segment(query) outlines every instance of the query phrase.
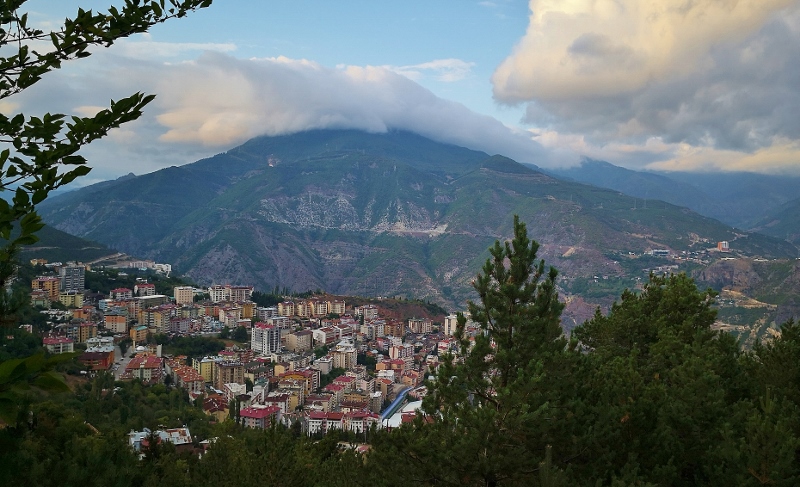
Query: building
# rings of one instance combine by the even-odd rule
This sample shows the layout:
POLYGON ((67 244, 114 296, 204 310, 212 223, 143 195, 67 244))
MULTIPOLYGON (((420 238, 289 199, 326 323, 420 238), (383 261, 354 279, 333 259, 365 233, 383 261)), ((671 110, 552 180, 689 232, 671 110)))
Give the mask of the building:
POLYGON ((59 293, 58 301, 65 306, 69 308, 80 308, 83 306, 83 302, 84 296, 83 292, 75 291, 65 291, 59 293))
POLYGON ((154 294, 156 295, 143 296, 136 298, 132 301, 138 304, 138 309, 145 309, 158 306, 169 303, 169 298, 165 295, 154 294))
POLYGON ((104 326, 106 329, 115 333, 127 333, 128 331, 127 327, 128 323, 127 314, 121 313, 110 313, 104 315, 103 322, 104 326))
POLYGON ((317 434, 325 434, 335 429, 340 430, 344 430, 344 413, 336 412, 312 411, 308 413, 306 431, 309 436, 317 434))
POLYGON ((288 334, 286 342, 287 344, 287 349, 296 352, 311 350, 313 346, 313 334, 311 330, 302 330, 297 332, 288 334))
POLYGON ((246 286, 216 285, 208 288, 208 292, 210 296, 211 301, 215 303, 227 301, 239 302, 248 301, 251 299, 254 288, 251 286, 246 286))
POLYGON ((445 335, 452 336, 454 335, 457 329, 457 315, 451 314, 445 318, 442 332, 443 331, 445 335))
POLYGON ((296 307, 294 301, 285 301, 278 303, 277 308, 278 314, 284 316, 295 316, 296 307))
POLYGON ((146 341, 148 332, 149 330, 147 326, 143 325, 139 325, 130 329, 130 334, 131 338, 134 343, 140 343, 146 341))
POLYGON ((251 286, 230 286, 229 296, 229 300, 235 302, 243 302, 250 301, 254 288, 251 286))
POLYGON ((379 314, 377 306, 373 305, 366 305, 354 308, 354 313, 358 316, 363 316, 365 320, 370 320, 377 319, 379 314))
POLYGON ((213 374, 215 387, 221 390, 225 384, 233 383, 240 384, 244 384, 244 364, 236 361, 218 361, 214 363, 214 370, 213 374))
POLYGON ((205 383, 204 379, 194 368, 183 365, 180 365, 172 368, 174 382, 177 386, 185 389, 191 394, 196 395, 204 392, 205 383))
POLYGON ((139 379, 145 382, 160 382, 163 375, 162 359, 153 355, 137 355, 130 361, 126 367, 124 377, 126 378, 139 379))
POLYGON ((265 321, 269 318, 279 316, 278 308, 274 307, 256 307, 254 313, 254 318, 259 321, 265 321))
POLYGON ((254 352, 262 354, 268 354, 280 351, 281 347, 281 334, 280 330, 277 326, 261 322, 252 325, 251 334, 251 348, 254 352))
POLYGON ((346 370, 350 370, 357 365, 357 351, 352 341, 346 340, 342 340, 330 353, 333 359, 333 368, 342 368, 346 370))
POLYGON ((389 347, 389 355, 391 359, 396 359, 409 360, 413 359, 414 353, 414 347, 410 344, 404 344, 397 346, 397 345, 389 347))
POLYGON ((129 446, 136 452, 140 452, 143 448, 147 448, 150 437, 154 436, 157 437, 159 442, 168 442, 173 444, 178 451, 192 449, 192 438, 188 428, 184 427, 182 428, 175 428, 163 430, 157 430, 154 435, 149 429, 145 428, 140 432, 132 430, 129 434, 129 446))
POLYGON ((74 339, 76 343, 86 343, 89 339, 97 336, 97 324, 92 322, 73 322, 63 326, 64 334, 68 337, 74 339))
POLYGON ((432 324, 431 320, 422 318, 412 318, 408 320, 408 326, 411 332, 417 334, 427 334, 432 333, 432 324))
POLYGON ((43 340, 43 344, 49 353, 53 354, 70 353, 74 351, 74 340, 66 337, 45 337, 43 340))
POLYGON ((279 422, 281 419, 281 409, 277 406, 269 406, 255 405, 253 406, 240 409, 239 415, 242 419, 243 425, 249 428, 254 428, 265 429, 270 427, 273 417, 279 422))
POLYGON ((204 381, 210 383, 214 382, 215 360, 210 357, 205 357, 201 359, 193 358, 192 363, 192 367, 200 374, 204 381))
POLYGON ((718 251, 723 252, 728 252, 730 251, 729 242, 727 241, 722 241, 718 242, 717 247, 718 251))
POLYGON ((152 296, 156 294, 155 284, 151 283, 139 283, 134 286, 134 291, 136 295, 141 297, 148 296, 152 296))
POLYGON ((130 299, 133 298, 133 290, 126 288, 114 288, 110 292, 111 299, 116 300, 130 299))
POLYGON ((49 300, 51 302, 59 300, 61 281, 59 277, 40 276, 33 280, 31 284, 32 290, 41 290, 46 292, 49 300))
POLYGON ((333 367, 333 358, 330 356, 325 356, 316 359, 313 364, 313 367, 317 370, 319 370, 321 374, 329 374, 333 367))
POLYGON ((30 302, 32 307, 50 308, 51 302, 48 292, 44 290, 38 289, 34 289, 31 293, 31 300, 30 302))
POLYGON ((173 288, 173 293, 174 299, 176 304, 181 305, 189 305, 193 303, 194 297, 194 289, 190 286, 177 286, 173 288))
POLYGON ((333 314, 340 315, 344 315, 346 311, 346 305, 345 301, 341 300, 332 300, 328 302, 328 312, 333 314))
POLYGON ((321 328, 312 330, 314 345, 317 346, 332 345, 336 340, 336 330, 332 327, 325 327, 321 328))
POLYGON ((329 315, 329 309, 327 301, 318 301, 308 301, 309 309, 313 316, 317 317, 329 315))
POLYGON ((87 368, 94 371, 107 370, 111 367, 114 362, 114 350, 109 351, 85 351, 77 360, 87 368))
POLYGON ((203 409, 206 414, 213 417, 216 422, 223 422, 228 418, 229 414, 228 407, 229 403, 225 397, 220 394, 211 394, 203 400, 203 409))
POLYGON ((68 265, 62 266, 59 271, 60 283, 60 289, 63 291, 84 291, 85 287, 85 265, 69 264, 68 265))

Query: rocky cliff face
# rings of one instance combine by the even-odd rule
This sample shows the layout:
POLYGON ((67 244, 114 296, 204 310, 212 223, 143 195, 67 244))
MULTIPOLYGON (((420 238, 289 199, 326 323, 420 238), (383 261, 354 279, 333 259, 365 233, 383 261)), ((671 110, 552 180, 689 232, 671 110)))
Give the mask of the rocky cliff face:
MULTIPOLYGON (((470 283, 488 256, 487 247, 510 236, 514 213, 527 223, 530 235, 542 244, 539 255, 569 278, 620 277, 631 271, 620 265, 618 256, 659 248, 686 250, 700 248, 704 241, 735 240, 734 229, 666 203, 649 209, 636 208, 630 197, 611 191, 558 180, 504 158, 437 143, 409 133, 368 134, 352 131, 318 131, 283 137, 259 138, 223 154, 192 164, 62 195, 41 206, 47 222, 134 255, 172 263, 176 269, 203 284, 234 282, 271 290, 275 285, 300 291, 318 289, 341 294, 415 297, 440 303, 452 309, 474 297, 470 283)), ((788 244, 755 235, 742 241, 764 255, 786 255, 797 250, 788 244)), ((578 323, 594 305, 576 301, 574 319, 578 323)))

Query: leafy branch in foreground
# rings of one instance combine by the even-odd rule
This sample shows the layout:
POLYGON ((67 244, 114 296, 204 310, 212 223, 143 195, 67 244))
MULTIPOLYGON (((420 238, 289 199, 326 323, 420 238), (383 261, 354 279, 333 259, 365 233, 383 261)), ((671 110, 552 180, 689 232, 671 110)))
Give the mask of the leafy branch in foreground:
MULTIPOLYGON (((86 159, 78 154, 82 146, 104 136, 112 129, 140 117, 145 106, 154 99, 154 95, 136 94, 110 103, 109 107, 92 116, 82 117, 48 113, 38 116, 0 114, 0 141, 8 146, 0 152, 0 193, 12 192, 7 198, 0 198, 0 239, 7 242, 0 250, 0 287, 5 286, 13 275, 13 261, 20 247, 37 242, 36 233, 43 225, 35 206, 45 200, 50 192, 90 172, 86 159)), ((164 0, 145 2, 137 0, 126 0, 120 8, 112 6, 105 12, 79 9, 75 17, 66 19, 60 28, 46 32, 28 25, 28 14, 20 11, 27 0, 11 0, 0 4, 0 101, 31 87, 49 72, 60 68, 63 62, 88 57, 95 46, 110 47, 116 40, 147 31, 152 26, 210 5, 212 0, 164 0)))

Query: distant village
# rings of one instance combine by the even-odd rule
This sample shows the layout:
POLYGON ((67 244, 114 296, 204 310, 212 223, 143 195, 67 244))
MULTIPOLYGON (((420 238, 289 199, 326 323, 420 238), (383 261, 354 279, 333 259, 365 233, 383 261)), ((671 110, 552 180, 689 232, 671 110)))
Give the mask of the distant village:
MULTIPOLYGON (((343 299, 318 295, 305 299, 287 298, 272 307, 261 307, 251 300, 254 290, 251 286, 217 285, 202 289, 186 286, 173 287, 173 296, 156 294, 155 285, 139 278, 134 288, 113 288, 108 296, 90 304, 84 302, 86 266, 77 263, 49 266, 55 275, 37 276, 31 283, 31 302, 53 319, 53 332, 42 340, 45 347, 52 354, 72 352, 86 347, 78 359, 88 375, 108 370, 119 380, 140 380, 145 384, 166 383, 183 388, 192 400, 201 400, 204 411, 220 422, 229 417, 249 428, 267 428, 275 422, 300 429, 309 436, 340 429, 363 434, 372 427, 391 428, 412 420, 426 391, 422 384, 427 374, 438 366, 440 354, 455 351, 456 315, 451 315, 435 325, 430 319, 412 317, 402 320, 386 318, 379 305, 349 306, 343 299), (216 337, 225 330, 231 331, 245 329, 250 344, 229 346, 215 355, 190 357, 167 355, 148 338, 156 335, 216 337), (52 302, 60 302, 66 310, 49 309, 52 302), (118 344, 131 344, 124 356, 118 344)), ((191 442, 190 432, 179 429, 154 433, 176 444, 191 442)), ((130 444, 138 450, 151 432, 130 432, 130 444)), ((468 320, 466 331, 468 336, 476 334, 478 329, 468 320)))

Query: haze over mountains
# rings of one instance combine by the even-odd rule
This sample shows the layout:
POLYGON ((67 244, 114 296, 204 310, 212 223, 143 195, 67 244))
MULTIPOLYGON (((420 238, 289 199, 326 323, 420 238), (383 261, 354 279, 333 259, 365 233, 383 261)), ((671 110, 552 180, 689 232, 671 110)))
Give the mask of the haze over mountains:
POLYGON ((234 282, 270 289, 276 285, 296 290, 319 289, 341 294, 396 295, 429 299, 452 306, 473 296, 469 283, 488 255, 487 246, 510 235, 513 213, 527 223, 531 236, 542 244, 541 256, 561 271, 564 285, 599 275, 627 277, 631 268, 620 256, 666 247, 676 252, 704 249, 723 239, 742 252, 771 258, 796 256, 797 248, 785 241, 757 234, 748 234, 674 204, 651 201, 646 208, 636 199, 616 191, 555 178, 506 158, 432 141, 409 132, 395 131, 377 135, 352 130, 308 131, 288 136, 255 138, 237 148, 191 164, 101 183, 49 199, 40 208, 46 221, 59 229, 139 257, 172 263, 176 269, 203 284, 234 282))
POLYGON ((554 176, 616 190, 644 200, 662 200, 681 206, 685 206, 701 214, 717 219, 734 227, 756 231, 798 243, 800 236, 796 219, 791 225, 791 208, 800 208, 800 177, 737 172, 700 173, 696 172, 652 172, 636 171, 616 166, 604 161, 584 159, 580 165, 564 169, 552 169, 545 171, 554 176), (787 223, 785 227, 769 223, 776 220, 787 223))

